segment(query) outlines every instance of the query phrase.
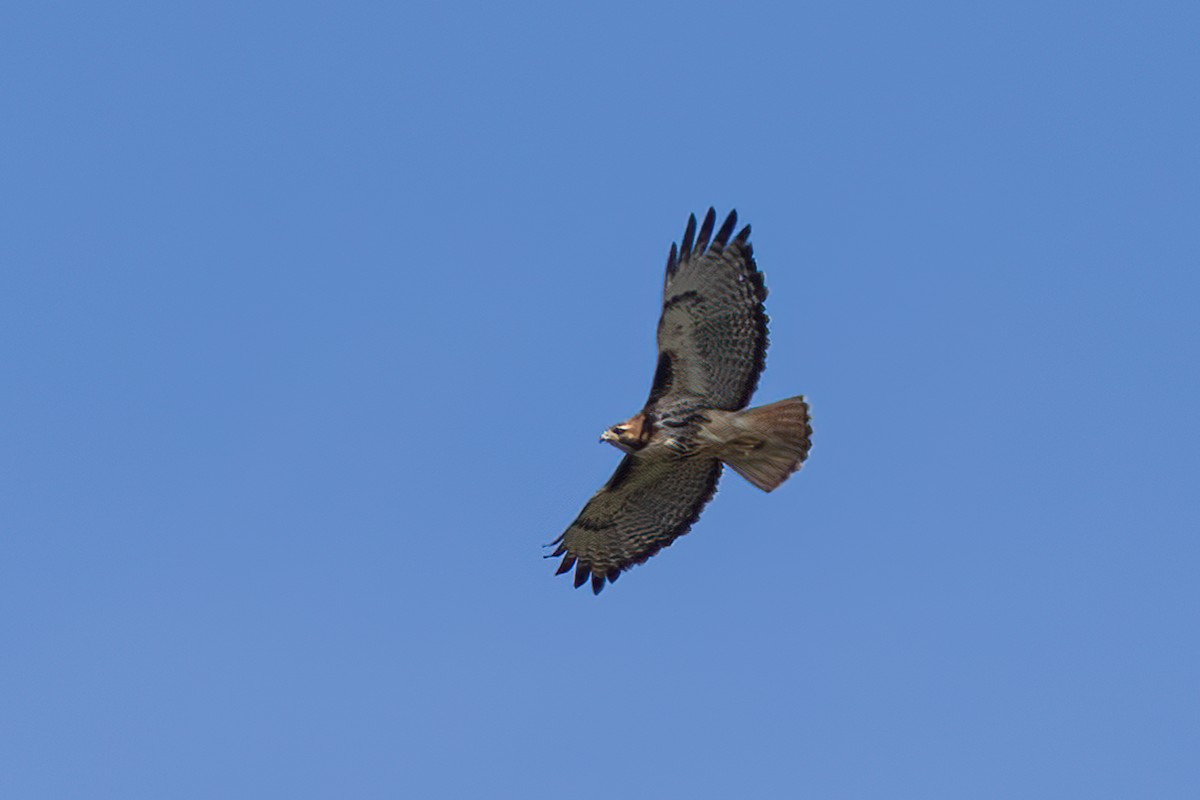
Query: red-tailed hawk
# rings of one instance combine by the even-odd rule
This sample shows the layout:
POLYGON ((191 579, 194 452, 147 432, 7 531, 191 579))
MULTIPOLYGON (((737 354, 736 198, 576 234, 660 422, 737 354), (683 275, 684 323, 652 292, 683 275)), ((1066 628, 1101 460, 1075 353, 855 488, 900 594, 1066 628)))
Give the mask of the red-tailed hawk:
POLYGON ((549 557, 564 556, 556 575, 575 568, 574 583, 577 588, 589 579, 596 594, 631 566, 641 563, 687 532, 714 494, 725 464, 762 490, 771 492, 799 468, 811 447, 808 405, 801 396, 746 410, 764 366, 768 342, 767 319, 762 303, 768 294, 751 252, 748 224, 730 241, 738 216, 732 211, 714 237, 715 210, 710 208, 696 236, 696 218, 690 215, 680 247, 671 246, 666 267, 663 308, 657 332, 659 358, 649 397, 643 409, 628 421, 610 427, 600 438, 627 453, 610 479, 594 496, 563 535, 550 544, 559 546, 549 557))

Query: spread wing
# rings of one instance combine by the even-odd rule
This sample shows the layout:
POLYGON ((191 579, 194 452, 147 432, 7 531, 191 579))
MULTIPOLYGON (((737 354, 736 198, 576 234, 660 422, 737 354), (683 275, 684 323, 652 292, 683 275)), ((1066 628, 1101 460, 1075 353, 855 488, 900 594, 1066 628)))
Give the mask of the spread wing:
POLYGON ((666 268, 663 309, 658 328, 659 359, 647 408, 655 405, 664 398, 683 397, 698 399, 706 406, 727 410, 739 410, 748 404, 764 366, 768 341, 766 316, 762 303, 768 294, 753 257, 748 224, 730 241, 738 217, 733 210, 710 242, 715 220, 715 209, 709 208, 696 239, 696 218, 690 216, 679 250, 672 244, 666 268))
POLYGON ((721 461, 700 457, 655 461, 647 461, 626 455, 609 481, 588 503, 566 532, 553 543, 559 546, 549 557, 564 556, 556 575, 575 567, 574 583, 577 588, 590 578, 593 590, 597 595, 607 582, 615 582, 622 571, 647 559, 688 531, 715 492, 722 469, 721 461))

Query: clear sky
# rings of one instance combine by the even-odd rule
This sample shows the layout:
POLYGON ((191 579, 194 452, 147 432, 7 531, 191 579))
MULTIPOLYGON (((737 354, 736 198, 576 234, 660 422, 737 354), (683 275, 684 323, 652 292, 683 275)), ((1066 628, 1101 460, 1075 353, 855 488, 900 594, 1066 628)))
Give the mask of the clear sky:
POLYGON ((1200 14, 1195 3, 458 3, 221 3, 10 3, 0 15, 4 117, 0 155, 0 796, 7 798, 807 797, 822 798, 1192 798, 1200 796, 1200 378, 1200 14), (806 393, 814 410, 814 448, 805 470, 768 496, 731 473, 693 532, 595 598, 540 557, 620 460, 597 436, 641 407, 652 376, 662 266, 688 215, 712 205, 749 223, 770 296, 772 346, 757 402, 806 393))

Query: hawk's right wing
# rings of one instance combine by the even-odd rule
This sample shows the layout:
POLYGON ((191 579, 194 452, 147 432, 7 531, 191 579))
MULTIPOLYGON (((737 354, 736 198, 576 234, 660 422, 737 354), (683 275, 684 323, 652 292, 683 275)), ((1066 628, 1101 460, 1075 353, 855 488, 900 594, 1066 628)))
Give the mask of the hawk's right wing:
POLYGON ((576 567, 574 580, 576 588, 591 578, 593 591, 598 595, 607 581, 614 583, 622 571, 647 559, 688 531, 715 492, 723 467, 716 458, 696 457, 650 462, 626 455, 609 481, 588 503, 566 532, 551 544, 559 545, 549 557, 564 556, 557 575, 576 567))

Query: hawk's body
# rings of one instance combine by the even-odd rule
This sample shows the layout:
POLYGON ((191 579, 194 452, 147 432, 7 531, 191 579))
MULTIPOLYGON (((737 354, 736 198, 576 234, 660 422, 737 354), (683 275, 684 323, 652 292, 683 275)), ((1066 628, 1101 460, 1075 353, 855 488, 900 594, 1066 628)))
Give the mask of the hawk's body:
POLYGON ((630 566, 641 563, 690 529, 715 491, 725 463, 759 487, 770 492, 800 466, 809 450, 811 433, 807 407, 802 396, 745 411, 764 366, 767 343, 767 319, 762 305, 767 293, 752 254, 748 225, 730 242, 737 215, 733 211, 713 237, 715 211, 710 208, 696 237, 696 219, 690 216, 680 249, 672 245, 666 269, 663 310, 658 327, 659 358, 649 398, 642 411, 626 422, 609 429, 602 437, 627 453, 614 474, 558 540, 553 556, 563 555, 559 574, 574 566, 576 587, 590 579, 596 593, 630 566))

